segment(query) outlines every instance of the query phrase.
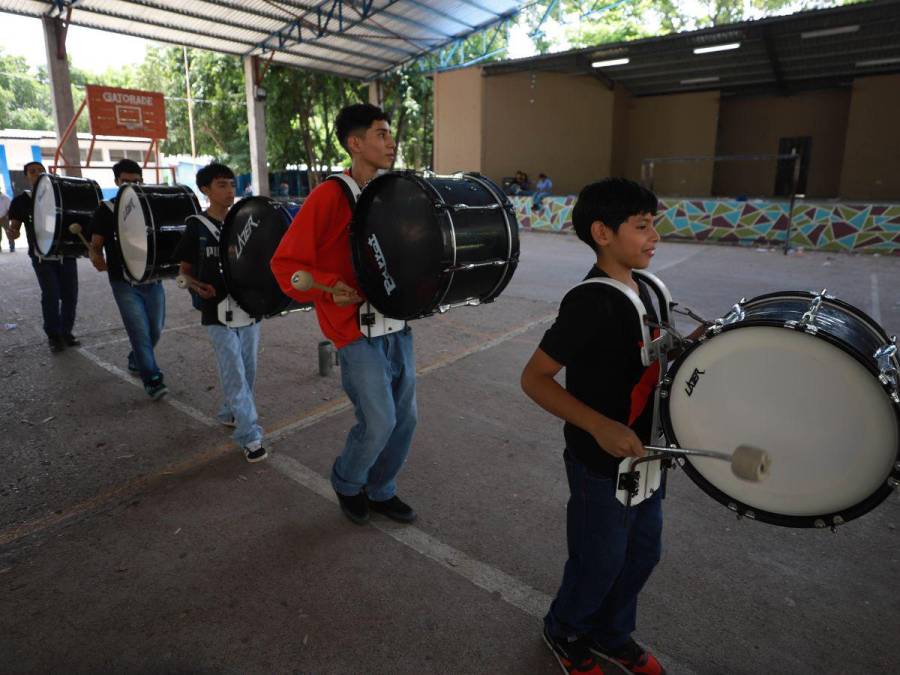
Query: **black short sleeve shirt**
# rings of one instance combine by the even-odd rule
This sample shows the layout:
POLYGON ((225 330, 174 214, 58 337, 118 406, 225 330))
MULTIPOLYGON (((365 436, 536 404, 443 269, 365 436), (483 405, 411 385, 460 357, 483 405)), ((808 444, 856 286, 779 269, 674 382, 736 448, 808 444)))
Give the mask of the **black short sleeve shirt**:
MULTIPOLYGON (((620 291, 601 284, 586 284, 570 290, 563 299, 556 321, 545 333, 540 344, 541 350, 565 368, 565 388, 575 397, 607 417, 631 427, 646 444, 650 439, 653 402, 653 387, 656 382, 656 363, 647 368, 641 363, 640 352, 642 340, 640 319, 632 303, 620 291)), ((607 454, 589 433, 567 422, 564 427, 566 445, 578 460, 600 475, 616 476, 620 459, 607 454)), ((652 319, 656 321, 656 314, 649 292, 642 282, 638 281, 640 297, 652 319)), ((607 277, 600 269, 594 266, 584 279, 607 277)))
POLYGON ((25 233, 28 245, 28 255, 33 258, 36 256, 35 251, 35 239, 33 225, 33 204, 30 192, 26 191, 16 196, 10 203, 9 214, 10 219, 18 220, 24 224, 25 233))
MULTIPOLYGON (((189 263, 193 269, 193 276, 202 282, 211 284, 216 290, 216 296, 208 300, 202 300, 201 319, 202 325, 222 325, 218 318, 218 304, 227 297, 226 285, 220 268, 219 247, 218 241, 209 231, 205 224, 195 217, 191 216, 186 219, 186 228, 173 254, 175 260, 189 263)), ((204 214, 220 232, 222 223, 204 212, 204 214)))
POLYGON ((115 208, 115 200, 111 200, 108 204, 102 201, 93 214, 89 230, 88 239, 96 234, 104 238, 103 246, 108 270, 109 281, 124 281, 123 263, 118 246, 115 240, 116 233, 115 208))

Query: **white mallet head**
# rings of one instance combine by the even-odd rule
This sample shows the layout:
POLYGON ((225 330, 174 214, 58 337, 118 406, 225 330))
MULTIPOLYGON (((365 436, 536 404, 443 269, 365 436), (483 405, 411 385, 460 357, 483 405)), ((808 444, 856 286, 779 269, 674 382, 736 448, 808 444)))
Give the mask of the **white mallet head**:
POLYGON ((768 476, 771 463, 771 459, 765 450, 750 445, 742 445, 737 447, 732 455, 731 466, 733 474, 739 478, 752 482, 759 482, 768 476))
POLYGON ((313 287, 314 281, 312 276, 309 272, 300 270, 294 273, 291 278, 291 284, 294 289, 300 291, 308 291, 313 287))
POLYGON ((82 226, 78 223, 73 223, 69 225, 68 229, 70 233, 78 235, 82 233, 82 226))
POLYGON ((177 275, 175 279, 177 286, 182 289, 188 287, 188 281, 186 277, 182 275, 177 275))

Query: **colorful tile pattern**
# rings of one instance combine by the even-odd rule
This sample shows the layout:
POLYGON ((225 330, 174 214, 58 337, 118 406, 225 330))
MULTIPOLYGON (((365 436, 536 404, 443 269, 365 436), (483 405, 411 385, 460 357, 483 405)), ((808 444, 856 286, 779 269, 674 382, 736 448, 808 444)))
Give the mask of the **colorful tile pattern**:
MULTIPOLYGON (((661 199, 657 222, 658 231, 665 239, 678 240, 711 241, 744 245, 783 245, 787 223, 789 203, 763 200, 742 201, 722 199, 661 199)), ((875 253, 900 255, 900 204, 860 204, 804 201, 795 205, 791 237, 791 246, 827 251, 875 253)), ((575 200, 574 196, 546 198, 542 210, 532 212, 530 198, 512 197, 521 227, 561 232, 571 228, 571 210, 575 200)))

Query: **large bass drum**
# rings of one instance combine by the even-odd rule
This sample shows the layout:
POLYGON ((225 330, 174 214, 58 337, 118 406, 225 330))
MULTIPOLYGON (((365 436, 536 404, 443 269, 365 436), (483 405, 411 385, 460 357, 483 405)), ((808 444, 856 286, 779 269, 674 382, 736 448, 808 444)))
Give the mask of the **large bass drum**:
POLYGON ((750 484, 735 477, 726 462, 692 457, 682 462, 690 478, 709 495, 745 517, 789 527, 834 527, 866 513, 888 497, 900 474, 900 405, 898 401, 896 345, 876 322, 857 309, 822 293, 779 292, 744 301, 674 362, 662 387, 660 413, 667 440, 682 448, 727 449, 743 443, 766 449, 771 459, 772 471, 765 481, 750 484))
POLYGON ((102 192, 97 182, 90 179, 62 176, 45 173, 39 177, 34 190, 33 211, 33 223, 36 247, 39 255, 43 257, 61 256, 76 257, 88 256, 88 251, 77 234, 70 232, 69 227, 76 222, 86 232, 95 211, 102 199, 102 192))
POLYGON ((413 172, 393 172, 374 178, 359 197, 351 226, 354 267, 363 292, 375 308, 388 317, 410 320, 458 306, 492 302, 508 284, 517 266, 519 255, 518 227, 513 208, 504 194, 493 182, 477 174, 458 174, 450 176, 419 175, 413 172))
POLYGON ((188 216, 200 213, 199 202, 191 189, 182 185, 156 185, 126 184, 120 188, 116 202, 115 216, 116 224, 116 244, 119 248, 126 278, 133 283, 138 284, 177 276, 179 262, 173 259, 173 253, 185 229, 185 221, 188 216))
POLYGON ((220 264, 228 292, 241 308, 251 316, 261 318, 275 316, 293 308, 308 307, 297 303, 283 293, 271 271, 269 263, 292 220, 289 210, 285 205, 267 197, 246 197, 232 206, 225 219, 220 236, 220 264))

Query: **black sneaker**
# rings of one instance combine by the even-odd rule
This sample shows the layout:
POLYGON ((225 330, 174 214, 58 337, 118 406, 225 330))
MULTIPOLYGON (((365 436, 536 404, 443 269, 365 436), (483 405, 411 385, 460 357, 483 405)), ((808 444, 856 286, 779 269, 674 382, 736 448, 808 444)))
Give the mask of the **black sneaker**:
POLYGON ((411 523, 415 521, 417 517, 416 512, 396 495, 385 501, 375 501, 368 498, 368 506, 372 511, 384 515, 393 520, 403 523, 411 523))
POLYGON ((65 350, 66 346, 64 339, 60 336, 48 336, 48 342, 51 352, 55 353, 59 353, 65 350))
POLYGON ((136 364, 129 360, 127 364, 127 369, 129 373, 134 376, 139 376, 141 371, 136 364))
POLYGON ((366 524, 369 520, 369 503, 366 496, 363 492, 350 496, 336 492, 341 509, 346 516, 354 523, 360 525, 366 524))
POLYGON ((245 447, 244 450, 245 457, 248 462, 252 463, 261 461, 267 458, 267 452, 264 447, 257 443, 257 444, 245 447))
POLYGON ((569 641, 555 638, 550 634, 545 626, 543 633, 544 640, 552 652, 564 673, 570 674, 575 673, 583 673, 589 675, 603 675, 604 671, 588 647, 587 642, 582 638, 569 641))
POLYGON ((157 401, 168 393, 168 390, 161 376, 145 385, 145 390, 152 400, 157 401))
POLYGON ((63 339, 66 345, 70 347, 76 347, 81 345, 81 342, 71 333, 64 336, 63 335, 63 339))

